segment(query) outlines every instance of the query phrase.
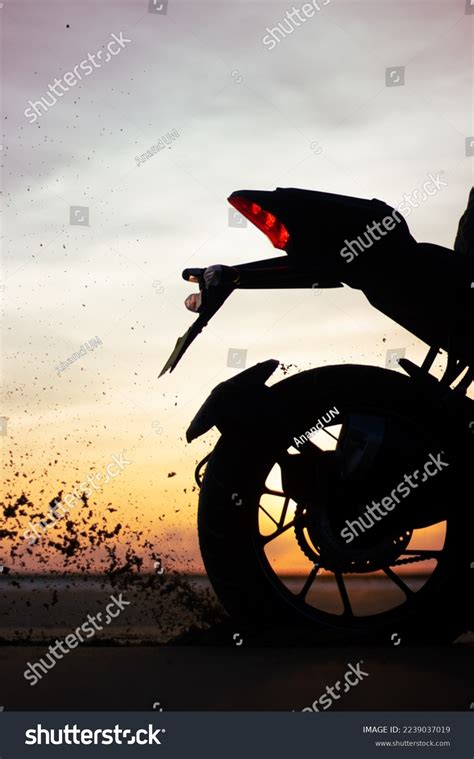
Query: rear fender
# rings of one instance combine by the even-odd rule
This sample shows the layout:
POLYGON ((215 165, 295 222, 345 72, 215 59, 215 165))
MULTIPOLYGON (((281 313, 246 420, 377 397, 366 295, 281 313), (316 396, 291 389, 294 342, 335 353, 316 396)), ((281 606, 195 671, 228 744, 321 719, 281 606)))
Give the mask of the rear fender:
POLYGON ((209 431, 215 425, 221 433, 230 430, 236 433, 262 422, 269 407, 268 399, 269 389, 265 384, 266 380, 270 377, 279 365, 279 361, 273 359, 254 365, 231 379, 217 385, 196 414, 186 432, 186 438, 188 443, 209 431))

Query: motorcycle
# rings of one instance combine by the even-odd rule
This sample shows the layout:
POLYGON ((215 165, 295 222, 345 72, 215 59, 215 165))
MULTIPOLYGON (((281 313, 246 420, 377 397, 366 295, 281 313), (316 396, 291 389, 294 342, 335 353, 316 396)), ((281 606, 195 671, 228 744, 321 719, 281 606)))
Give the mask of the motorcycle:
POLYGON ((439 245, 415 242, 401 213, 382 202, 286 187, 270 191, 241 190, 227 199, 236 210, 263 232, 282 256, 238 265, 185 269, 183 278, 200 286, 185 302, 198 318, 177 344, 161 373, 174 370, 187 349, 236 288, 355 288, 363 291, 370 303, 429 346, 421 367, 404 357, 398 363, 405 373, 375 366, 346 364, 316 368, 267 384, 280 362, 266 360, 217 385, 190 423, 186 436, 189 443, 215 426, 222 435, 214 449, 196 468, 196 480, 200 488, 198 523, 200 547, 206 571, 220 601, 234 619, 270 630, 301 630, 314 640, 387 641, 395 634, 406 641, 452 641, 472 626, 473 518, 468 479, 474 452, 474 402, 467 394, 474 377, 474 267, 471 260, 439 245), (430 373, 441 351, 447 355, 446 369, 440 380, 430 373), (290 575, 279 568, 281 556, 293 556, 298 570, 290 575))

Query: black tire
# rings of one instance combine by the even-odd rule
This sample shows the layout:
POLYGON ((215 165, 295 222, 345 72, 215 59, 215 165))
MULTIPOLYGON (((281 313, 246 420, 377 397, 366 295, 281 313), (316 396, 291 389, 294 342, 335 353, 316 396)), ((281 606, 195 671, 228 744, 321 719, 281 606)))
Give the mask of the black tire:
MULTIPOLYGON (((275 461, 275 452, 264 430, 256 428, 254 438, 225 434, 219 440, 206 468, 199 499, 198 524, 200 547, 207 573, 220 600, 230 615, 244 623, 256 623, 265 627, 296 628, 317 638, 353 641, 374 640, 390 642, 390 635, 395 632, 405 641, 450 642, 466 630, 466 604, 471 592, 469 570, 469 530, 466 525, 466 514, 455 508, 447 519, 444 547, 433 572, 421 590, 394 609, 366 617, 356 617, 343 623, 333 615, 296 608, 290 592, 278 580, 256 541, 256 517, 263 485, 275 461)), ((339 410, 369 410, 406 419, 416 419, 434 446, 442 444, 433 413, 410 379, 399 373, 368 366, 341 365, 312 370, 283 380, 269 389, 274 415, 287 425, 294 418, 300 425, 303 418, 315 420, 336 404, 339 410)))

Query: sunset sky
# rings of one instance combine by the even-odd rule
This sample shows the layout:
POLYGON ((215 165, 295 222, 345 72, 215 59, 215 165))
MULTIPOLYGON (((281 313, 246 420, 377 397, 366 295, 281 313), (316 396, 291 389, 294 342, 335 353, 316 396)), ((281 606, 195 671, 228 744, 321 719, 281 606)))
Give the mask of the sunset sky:
MULTIPOLYGON (((173 546, 175 565, 200 570, 196 531, 197 493, 191 493, 194 466, 218 437, 214 432, 188 446, 183 437, 188 423, 213 386, 237 372, 226 365, 229 348, 247 349, 247 366, 271 357, 306 368, 333 363, 354 362, 385 365, 386 350, 403 348, 412 360, 421 360, 425 346, 370 306, 361 293, 346 288, 322 293, 299 291, 236 292, 185 356, 174 373, 157 378, 176 341, 194 319, 182 304, 192 288, 180 278, 183 267, 245 262, 275 254, 268 240, 255 229, 230 227, 227 195, 239 188, 299 187, 384 200, 394 206, 439 171, 447 184, 406 219, 415 238, 451 247, 473 178, 473 158, 466 155, 472 124, 472 14, 466 12, 466 0, 342 2, 332 0, 271 50, 261 42, 267 30, 282 21, 291 4, 274 2, 169 0, 166 13, 149 12, 149 0, 87 2, 6 0, 0 11, 3 82, 2 182, 3 186, 3 411, 7 433, 1 437, 8 493, 16 499, 23 491, 40 511, 61 490, 69 492, 91 472, 100 471, 123 450, 132 462, 91 500, 97 513, 112 502, 122 522, 132 521, 153 538, 173 546), (72 86, 32 124, 23 111, 48 92, 48 86, 121 34, 129 40, 120 52, 72 86), (174 129, 179 136, 139 167, 134 160, 174 129), (58 374, 56 367, 95 336, 102 342, 58 374), (386 69, 404 66, 404 86, 386 86, 386 69), (89 225, 70 224, 72 206, 88 207, 89 225)), ((38 567, 34 555, 27 560, 30 570, 38 567)))

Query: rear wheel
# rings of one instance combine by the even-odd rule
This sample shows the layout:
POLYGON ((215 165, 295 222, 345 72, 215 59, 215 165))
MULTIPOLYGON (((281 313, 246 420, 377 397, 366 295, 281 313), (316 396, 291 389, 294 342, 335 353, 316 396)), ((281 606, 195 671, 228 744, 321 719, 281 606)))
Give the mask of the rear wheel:
POLYGON ((400 374, 370 367, 344 365, 313 370, 282 381, 270 389, 271 407, 279 424, 257 429, 252 439, 224 434, 208 462, 202 485, 198 515, 201 552, 210 579, 220 599, 231 615, 266 625, 297 628, 333 638, 390 640, 397 635, 406 640, 452 640, 464 630, 463 615, 469 599, 468 530, 455 498, 462 494, 459 475, 433 414, 413 388, 412 381, 400 374), (395 505, 383 518, 369 520, 366 506, 392 494, 395 505), (417 469, 421 481, 408 488, 410 496, 396 498, 396 486, 417 469), (422 467, 432 454, 449 465, 427 478, 422 467), (364 526, 350 542, 340 534, 347 522, 355 524, 364 526), (308 439, 304 432, 318 425, 318 433, 308 439))

